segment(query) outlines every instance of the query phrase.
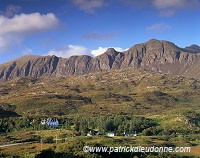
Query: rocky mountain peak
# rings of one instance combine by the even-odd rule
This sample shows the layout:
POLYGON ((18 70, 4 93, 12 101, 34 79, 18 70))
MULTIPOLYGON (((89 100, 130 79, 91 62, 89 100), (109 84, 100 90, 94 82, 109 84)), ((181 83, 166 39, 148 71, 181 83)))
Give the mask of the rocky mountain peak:
POLYGON ((113 56, 116 56, 120 53, 118 52, 113 48, 108 48, 105 53, 105 54, 113 56))
POLYGON ((115 52, 117 51, 113 48, 109 48, 105 51, 108 52, 115 52))
POLYGON ((184 49, 188 50, 198 53, 200 52, 200 46, 194 44, 192 45, 187 47, 184 49))
POLYGON ((56 56, 24 56, 13 61, 0 65, 0 81, 5 81, 13 79, 19 77, 32 77, 36 78, 41 77, 57 77, 61 76, 82 75, 89 73, 96 72, 106 71, 114 69, 123 69, 128 67, 132 67, 146 69, 152 71, 171 74, 176 75, 182 75, 196 78, 200 78, 200 47, 196 45, 191 46, 186 48, 181 48, 177 46, 173 43, 168 41, 152 39, 147 42, 136 45, 124 52, 118 52, 113 48, 108 48, 106 52, 94 58, 85 55, 81 56, 72 56, 68 58, 60 58, 56 56), (192 73, 193 70, 196 73, 192 73))
POLYGON ((153 43, 160 43, 162 41, 155 39, 150 39, 150 40, 146 42, 146 44, 153 43))

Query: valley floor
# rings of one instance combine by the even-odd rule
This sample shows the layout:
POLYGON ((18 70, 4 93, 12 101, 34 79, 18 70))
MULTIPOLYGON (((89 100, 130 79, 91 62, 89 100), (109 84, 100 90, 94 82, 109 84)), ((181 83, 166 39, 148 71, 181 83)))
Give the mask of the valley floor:
MULTIPOLYGON (((140 146, 146 147, 157 146, 187 147, 191 147, 191 152, 175 153, 163 153, 164 154, 168 155, 168 157, 176 155, 180 157, 193 157, 200 157, 200 140, 191 141, 187 141, 186 139, 180 137, 158 136, 132 136, 134 137, 116 136, 112 137, 112 138, 104 136, 74 136, 75 131, 72 130, 56 129, 53 130, 28 131, 20 132, 15 132, 7 134, 1 134, 0 139, 3 140, 10 139, 10 144, 11 142, 14 144, 18 142, 26 142, 30 141, 30 137, 37 136, 42 136, 38 142, 34 142, 29 144, 24 144, 22 143, 11 147, 7 146, 0 145, 0 152, 2 157, 12 156, 21 157, 36 157, 40 155, 45 153, 45 151, 50 152, 47 154, 63 154, 67 154, 75 157, 96 157, 100 156, 107 157, 106 155, 113 155, 118 154, 116 153, 98 153, 94 154, 90 153, 86 153, 82 150, 84 146, 97 147, 97 146, 101 147, 108 147, 131 146, 135 147, 140 146)), ((147 157, 148 155, 161 156, 162 153, 127 153, 123 154, 124 153, 117 153, 122 157, 136 156, 141 157, 147 157)), ((9 144, 9 140, 8 142, 5 144, 9 144)))

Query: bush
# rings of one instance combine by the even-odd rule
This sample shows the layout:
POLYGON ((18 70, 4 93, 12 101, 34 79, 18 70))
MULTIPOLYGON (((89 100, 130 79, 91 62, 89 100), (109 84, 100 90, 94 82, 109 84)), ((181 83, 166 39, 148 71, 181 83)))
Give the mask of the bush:
POLYGON ((53 138, 54 139, 51 135, 51 137, 47 137, 43 139, 43 142, 46 143, 54 143, 54 142, 53 138))

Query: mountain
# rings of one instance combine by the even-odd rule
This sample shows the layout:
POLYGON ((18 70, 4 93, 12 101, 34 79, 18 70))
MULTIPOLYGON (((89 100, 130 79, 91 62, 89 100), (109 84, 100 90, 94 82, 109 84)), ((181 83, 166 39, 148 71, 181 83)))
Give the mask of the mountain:
POLYGON ((185 48, 186 49, 190 51, 194 51, 192 52, 196 53, 200 52, 200 47, 197 45, 194 44, 190 46, 185 48))
POLYGON ((94 58, 85 55, 81 56, 72 56, 68 58, 61 58, 54 56, 26 56, 22 57, 10 62, 0 65, 0 80, 5 81, 17 78, 28 77, 32 77, 36 78, 43 77, 56 77, 78 75, 82 75, 90 73, 106 71, 114 69, 123 69, 128 67, 132 67, 144 69, 156 72, 189 77, 200 79, 200 46, 194 45, 184 48, 177 47, 174 43, 167 41, 152 39, 145 43, 138 44, 123 52, 118 52, 114 49, 110 48, 104 53, 94 58))

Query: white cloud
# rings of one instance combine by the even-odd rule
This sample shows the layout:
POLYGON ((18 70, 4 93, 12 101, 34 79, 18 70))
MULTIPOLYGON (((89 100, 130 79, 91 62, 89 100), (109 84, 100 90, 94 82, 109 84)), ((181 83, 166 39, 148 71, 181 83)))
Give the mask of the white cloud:
POLYGON ((24 55, 28 55, 34 52, 33 51, 33 50, 29 48, 26 48, 26 49, 22 51, 23 56, 24 55))
POLYGON ((67 46, 66 46, 62 48, 56 49, 49 51, 48 55, 55 55, 59 57, 67 58, 74 55, 89 55, 91 56, 90 50, 82 46, 76 45, 69 45, 67 46))
POLYGON ((163 23, 156 23, 158 24, 154 24, 148 27, 147 28, 148 31, 163 31, 171 28, 170 25, 163 23))
POLYGON ((95 10, 102 7, 106 5, 105 1, 103 0, 73 0, 73 3, 79 7, 80 9, 85 11, 86 12, 91 13, 95 12, 95 10))
POLYGON ((50 13, 43 15, 39 13, 33 13, 31 14, 24 14, 16 15, 12 18, 7 18, 3 16, 0 16, 0 35, 11 34, 23 34, 36 32, 54 28, 58 26, 59 22, 59 21, 54 14, 50 13))
POLYGON ((59 21, 57 17, 53 14, 52 13, 44 14, 37 13, 33 13, 31 14, 25 14, 15 15, 14 17, 10 18, 4 16, 0 16, 0 38, 1 42, 0 46, 0 50, 3 50, 8 48, 11 46, 21 42, 25 36, 33 34, 35 33, 52 29, 58 27, 60 22, 59 21))
MULTIPOLYGON (((109 48, 111 47, 100 47, 99 48, 95 50, 91 50, 91 54, 94 56, 97 56, 102 54, 109 48)), ((119 47, 112 47, 113 48, 117 51, 121 52, 125 50, 119 47)))
POLYGON ((200 7, 200 1, 198 0, 153 0, 152 3, 155 8, 159 10, 160 10, 160 15, 165 16, 170 16, 175 14, 178 10, 183 9, 192 9, 200 7))
MULTIPOLYGON (((91 50, 83 46, 75 45, 67 45, 67 46, 57 49, 50 50, 47 55, 55 55, 59 57, 67 58, 74 55, 88 55, 93 57, 103 54, 108 48, 112 48, 110 47, 100 47, 97 49, 91 50)), ((127 50, 126 48, 125 50, 119 47, 111 47, 113 48, 117 51, 121 52, 127 50)))

